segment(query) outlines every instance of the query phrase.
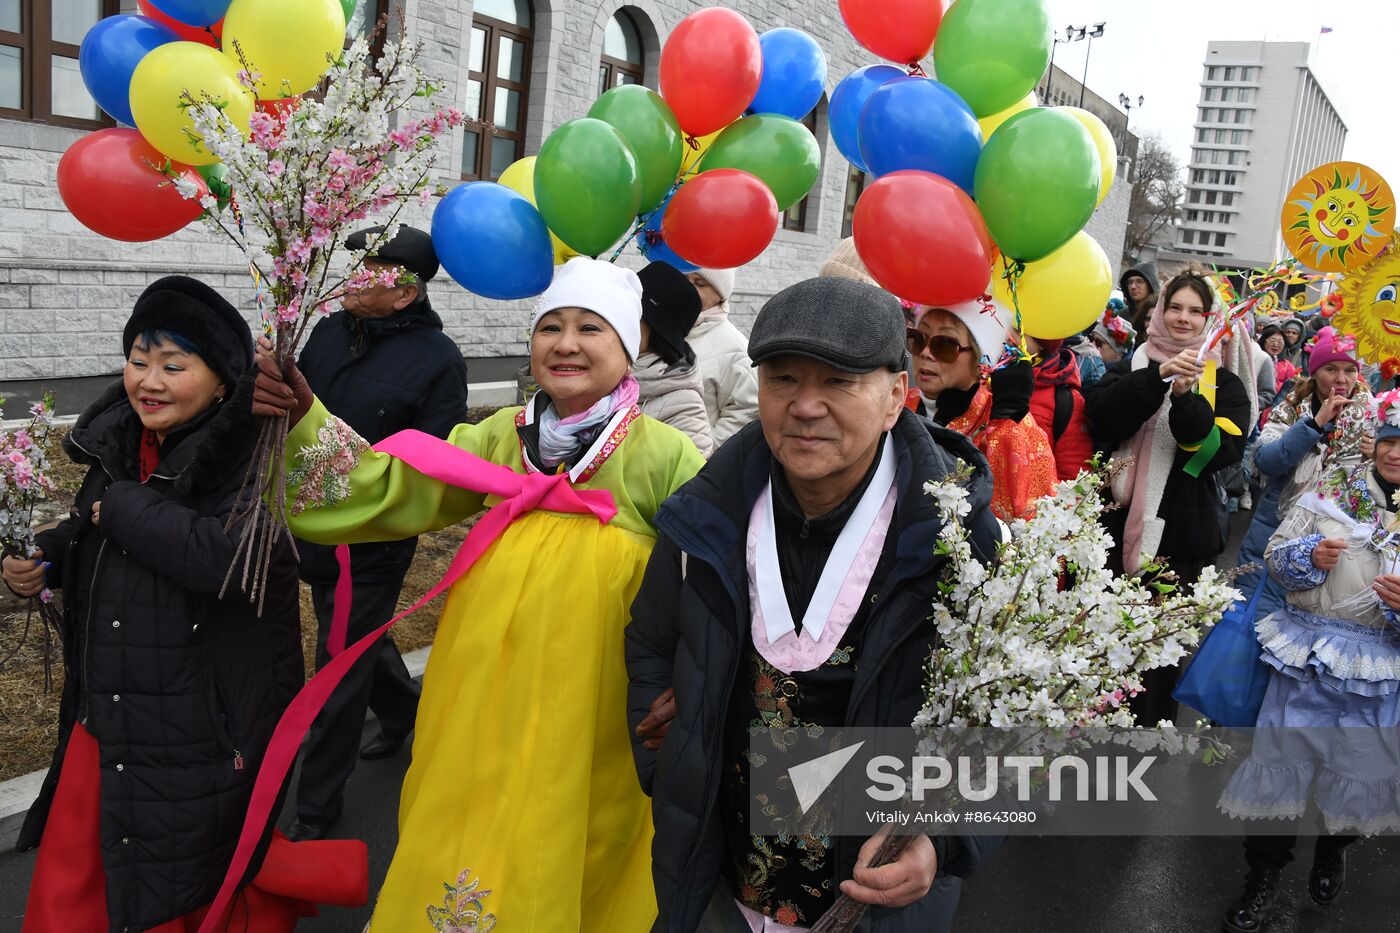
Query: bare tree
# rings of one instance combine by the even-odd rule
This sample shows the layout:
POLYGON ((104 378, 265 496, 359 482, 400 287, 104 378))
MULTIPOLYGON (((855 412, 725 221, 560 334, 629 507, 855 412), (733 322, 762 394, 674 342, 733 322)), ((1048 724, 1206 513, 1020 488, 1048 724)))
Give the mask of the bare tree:
POLYGON ((1130 261, 1135 261, 1160 231, 1172 224, 1179 218, 1186 193, 1180 165, 1161 136, 1154 133, 1143 138, 1139 148, 1133 189, 1129 207, 1129 219, 1125 250, 1130 261))

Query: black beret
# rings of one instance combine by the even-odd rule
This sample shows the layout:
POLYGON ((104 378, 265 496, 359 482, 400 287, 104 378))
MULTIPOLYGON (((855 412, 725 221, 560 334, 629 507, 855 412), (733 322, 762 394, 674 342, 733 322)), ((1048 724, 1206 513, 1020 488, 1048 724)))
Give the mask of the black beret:
POLYGON ((777 293, 764 304, 752 327, 748 350, 754 365, 778 355, 798 355, 811 357, 848 372, 864 373, 883 368, 898 372, 907 365, 906 324, 900 302, 889 293, 866 283, 832 277, 817 277, 800 282, 777 293))
MULTIPOLYGON (((380 245, 376 251, 367 258, 400 266, 416 274, 423 283, 431 281, 439 270, 439 263, 430 234, 408 226, 401 226, 394 239, 380 245)), ((381 226, 357 231, 346 239, 346 248, 353 250, 365 250, 371 238, 383 232, 385 228, 381 226)))
POLYGON ((133 344, 140 335, 152 331, 163 331, 179 335, 194 344, 200 357, 228 385, 235 383, 253 364, 253 343, 248 324, 234 306, 208 285, 194 278, 176 275, 162 278, 148 286, 137 300, 123 333, 123 354, 129 357, 133 344))

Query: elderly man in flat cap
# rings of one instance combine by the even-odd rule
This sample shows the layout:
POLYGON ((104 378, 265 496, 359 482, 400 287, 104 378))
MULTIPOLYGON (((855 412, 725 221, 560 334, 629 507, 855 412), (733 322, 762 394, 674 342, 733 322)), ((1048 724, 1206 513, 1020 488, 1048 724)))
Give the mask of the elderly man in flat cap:
POLYGON ((816 278, 774 295, 756 318, 748 348, 758 371, 759 422, 742 429, 655 516, 660 534, 626 632, 630 717, 639 775, 654 804, 653 874, 660 913, 656 931, 789 931, 810 928, 842 892, 871 905, 875 932, 947 930, 964 876, 990 852, 991 844, 974 837, 918 836, 897 862, 871 870, 877 839, 838 837, 816 843, 797 835, 768 838, 751 832, 747 753, 751 724, 772 721, 763 711, 775 711, 793 726, 909 726, 921 705, 923 673, 936 633, 929 616, 942 560, 936 553, 940 514, 922 486, 955 470, 959 459, 973 467, 967 523, 981 557, 990 558, 1000 534, 989 508, 991 482, 985 461, 969 441, 903 408, 907 390, 905 320, 898 300, 874 286, 836 278, 816 278))
MULTIPOLYGON (((338 311, 316 325, 297 363, 315 395, 371 444, 408 428, 444 437, 465 418, 467 407, 467 370, 461 351, 445 333, 427 295, 427 284, 440 268, 429 234, 403 226, 392 240, 382 244, 382 227, 359 231, 346 240, 348 249, 375 247, 364 263, 375 273, 394 273, 395 285, 378 284, 349 294, 338 311)), ((305 742, 294 822, 286 834, 297 841, 324 837, 341 814, 344 786, 359 758, 385 758, 397 752, 413 729, 419 692, 392 640, 387 635, 380 648, 365 655, 339 686, 311 729, 305 742), (367 708, 375 710, 381 733, 359 748, 367 708)), ((346 641, 350 644, 390 619, 416 548, 416 538, 400 541, 351 545, 353 600, 346 641)), ((329 660, 325 647, 339 572, 333 548, 298 540, 301 576, 309 585, 319 625, 317 668, 329 660)))

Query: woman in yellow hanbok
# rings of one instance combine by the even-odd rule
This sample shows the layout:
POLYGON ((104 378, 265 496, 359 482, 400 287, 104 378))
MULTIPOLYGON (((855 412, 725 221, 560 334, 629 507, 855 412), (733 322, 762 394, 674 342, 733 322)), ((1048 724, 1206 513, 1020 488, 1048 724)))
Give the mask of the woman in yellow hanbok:
MULTIPOLYGON (((636 385, 628 370, 640 337, 641 286, 634 273, 605 262, 578 257, 563 267, 533 313, 531 364, 541 390, 527 407, 502 410, 478 425, 458 425, 446 443, 522 475, 568 473, 567 485, 584 497, 610 493, 616 515, 550 511, 550 500, 516 518, 450 591, 423 681, 412 759, 401 794, 399 842, 371 922, 372 933, 408 933, 415 930, 559 933, 645 931, 657 915, 650 874, 650 810, 635 775, 627 723, 623 631, 655 537, 651 519, 662 502, 699 470, 704 461, 687 436, 638 412, 636 385)), ((281 392, 291 409, 288 482, 295 536, 320 543, 352 543, 408 537, 454 524, 501 500, 427 476, 392 454, 375 452, 314 399, 293 369, 282 384, 260 382, 260 397, 281 392)))

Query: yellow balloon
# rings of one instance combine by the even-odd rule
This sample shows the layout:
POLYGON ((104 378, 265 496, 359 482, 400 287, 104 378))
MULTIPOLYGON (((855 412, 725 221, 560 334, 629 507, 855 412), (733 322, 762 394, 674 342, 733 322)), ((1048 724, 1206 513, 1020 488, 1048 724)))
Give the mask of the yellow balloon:
POLYGON ((344 47, 346 31, 345 15, 339 0, 233 0, 225 17, 222 45, 225 52, 236 64, 240 63, 235 42, 251 68, 262 75, 258 85, 258 98, 266 100, 294 96, 314 88, 330 68, 330 59, 339 55, 344 47))
POLYGON ((1035 92, 1031 91, 1021 100, 1004 110, 980 119, 979 124, 984 142, 989 139, 996 129, 1011 117, 1026 110, 1038 107, 1039 105, 1035 92))
POLYGON ((695 174, 706 153, 714 142, 728 126, 702 137, 694 137, 698 148, 694 148, 690 145, 688 136, 683 144, 683 157, 679 177, 695 174))
POLYGON ((235 125, 246 133, 255 102, 252 94, 239 84, 235 63, 218 51, 201 43, 178 41, 156 47, 143 57, 134 71, 130 85, 129 100, 136 127, 151 145, 173 160, 192 165, 206 165, 220 161, 194 133, 193 121, 181 104, 186 91, 198 102, 206 97, 226 103, 225 111, 235 125))
POLYGON ((1115 141, 1110 131, 1100 118, 1088 111, 1077 107, 1060 107, 1055 109, 1062 110, 1077 119, 1090 133, 1100 157, 1101 171, 1100 189, 1096 205, 1101 204, 1106 197, 1116 177, 1117 150, 1115 141))
MULTIPOLYGON (((528 156, 513 163, 504 170, 498 179, 498 183, 517 192, 526 198, 533 205, 537 205, 534 189, 535 156, 528 156)), ((581 254, 571 248, 551 232, 550 236, 554 249, 554 265, 560 265, 581 254)))
POLYGON ((993 297, 1008 308, 1019 308, 1022 332, 1028 336, 1043 339, 1063 339, 1086 330, 1101 315, 1113 288, 1111 264, 1100 245, 1086 232, 1080 231, 1065 245, 1041 260, 1027 264, 1023 273, 1016 282, 1014 303, 1010 285, 1002 274, 1006 260, 997 267, 993 277, 993 297))

